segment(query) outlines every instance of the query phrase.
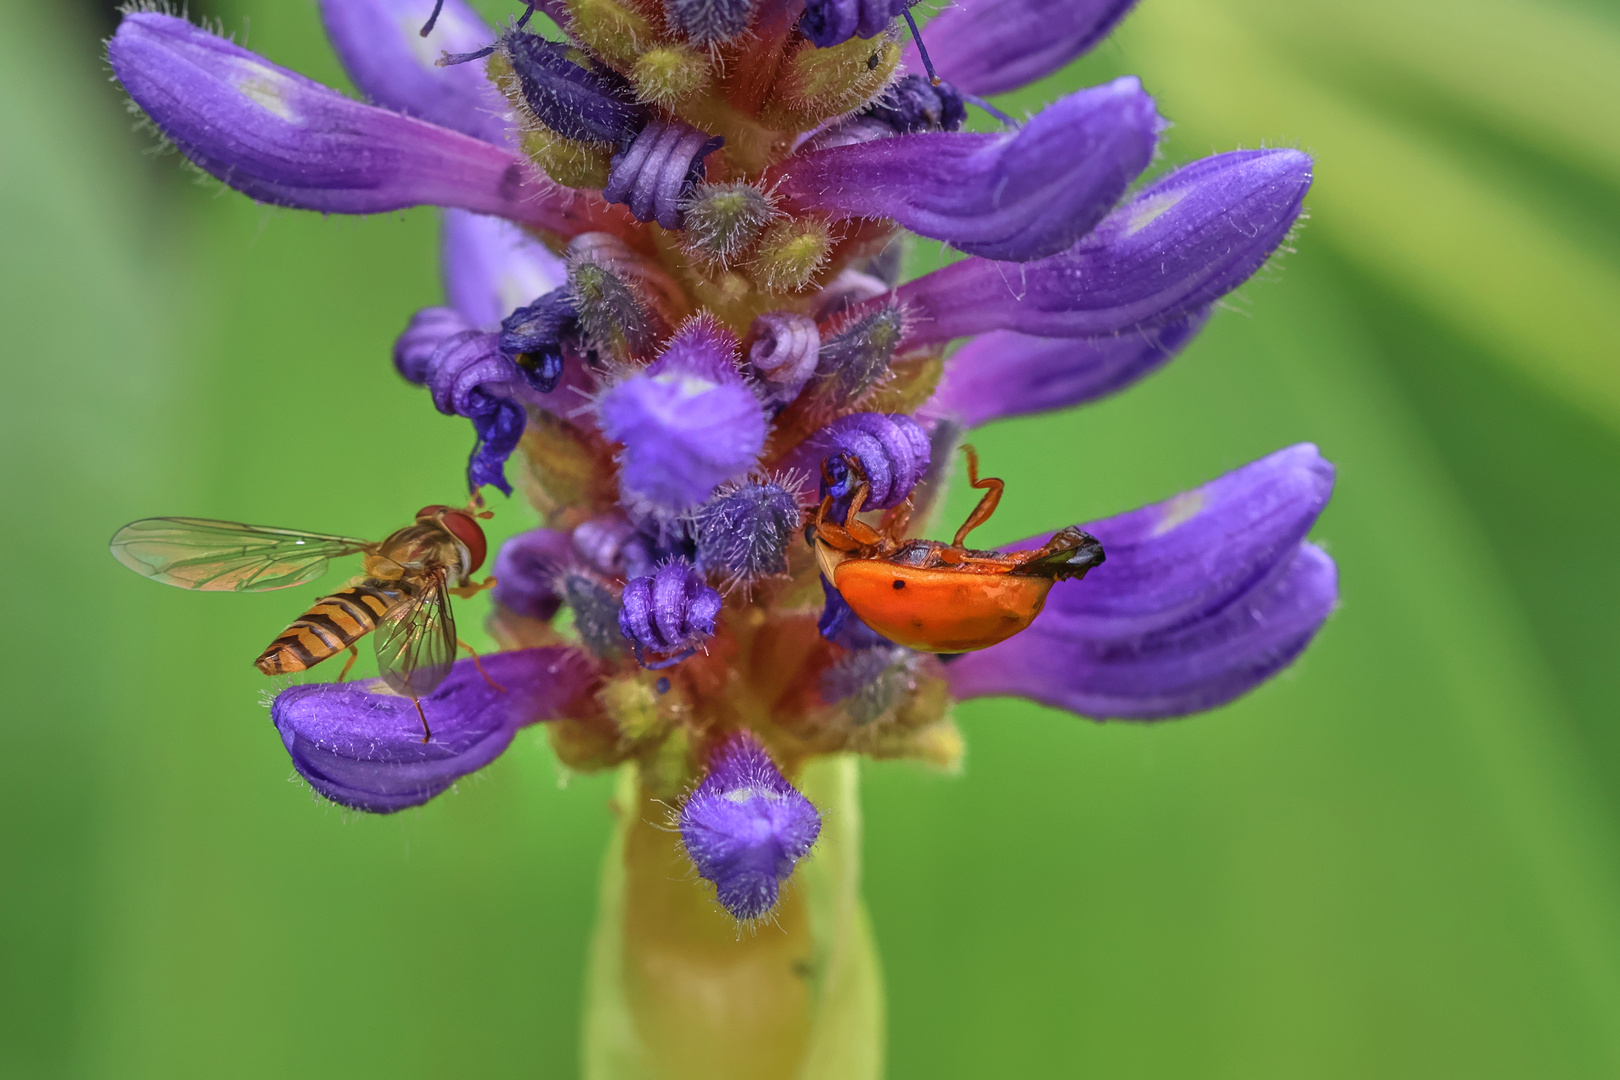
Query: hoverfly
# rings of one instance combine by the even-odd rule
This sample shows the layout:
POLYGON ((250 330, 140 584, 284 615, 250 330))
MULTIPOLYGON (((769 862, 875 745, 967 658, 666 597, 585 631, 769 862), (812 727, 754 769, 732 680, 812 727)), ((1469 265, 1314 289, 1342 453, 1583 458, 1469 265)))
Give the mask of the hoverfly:
POLYGON ((414 701, 428 742, 432 735, 420 699, 439 687, 450 671, 458 647, 474 652, 458 639, 448 596, 469 597, 494 584, 493 577, 475 585, 469 578, 486 560, 487 542, 477 519, 492 517, 477 498, 465 510, 434 504, 417 511, 414 523, 378 541, 205 519, 172 517, 142 519, 120 528, 109 544, 117 560, 142 576, 183 588, 202 591, 264 591, 299 586, 321 577, 332 558, 361 554, 363 575, 342 589, 319 600, 271 642, 254 663, 266 676, 302 671, 347 649, 351 654, 337 680, 341 682, 359 653, 354 643, 374 630, 379 673, 388 686, 414 701))
MULTIPOLYGON (((857 459, 848 454, 843 459, 856 481, 843 522, 832 521, 833 497, 826 495, 810 524, 821 571, 864 624, 900 645, 925 652, 956 653, 984 648, 1001 642, 1027 627, 1040 612, 1055 581, 1078 578, 1105 560, 1100 541, 1075 526, 1062 529, 1039 549, 1008 553, 965 548, 967 534, 991 517, 1005 489, 1000 478, 979 478, 977 453, 972 446, 964 446, 971 487, 987 491, 950 543, 902 537, 910 517, 910 498, 890 512, 876 529, 857 518, 871 489, 857 459)), ((824 463, 823 472, 830 486, 833 480, 824 463)))

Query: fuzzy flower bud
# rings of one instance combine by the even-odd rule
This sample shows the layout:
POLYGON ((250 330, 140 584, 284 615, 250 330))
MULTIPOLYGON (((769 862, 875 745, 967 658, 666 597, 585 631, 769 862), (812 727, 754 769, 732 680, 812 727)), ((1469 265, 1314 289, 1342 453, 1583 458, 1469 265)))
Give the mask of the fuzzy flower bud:
POLYGON ((697 511, 695 522, 697 562, 703 572, 745 585, 766 577, 787 572, 786 550, 801 521, 800 509, 795 495, 778 483, 749 481, 717 495, 697 511))
POLYGON ((613 590, 592 574, 578 569, 564 572, 560 582, 562 598, 573 612, 575 628, 587 649, 597 657, 607 658, 622 652, 623 639, 618 626, 620 602, 613 590))
POLYGON ((643 355, 651 349, 657 333, 658 321, 652 312, 612 264, 593 255, 572 260, 568 272, 568 295, 585 342, 603 354, 621 359, 643 355))
POLYGON ((666 229, 681 228, 683 200, 702 177, 704 156, 722 146, 724 139, 708 134, 677 120, 654 119, 646 125, 624 152, 614 155, 607 185, 603 189, 603 196, 608 202, 626 205, 640 222, 656 221, 666 229))
POLYGON ((900 309, 894 306, 886 306, 852 321, 821 343, 816 373, 842 400, 852 401, 882 380, 901 340, 903 321, 900 309))
POLYGON ((728 266, 755 244, 764 229, 778 214, 771 197, 756 186, 745 182, 720 184, 699 184, 691 191, 682 208, 686 244, 692 252, 722 266, 728 266))
POLYGON ((893 82, 878 99, 861 112, 861 117, 877 120, 899 134, 929 131, 957 131, 966 121, 966 108, 961 94, 947 81, 935 86, 925 75, 908 74, 893 82))
POLYGON ((808 0, 799 25, 806 38, 818 48, 827 48, 838 45, 854 37, 869 39, 883 33, 900 14, 911 6, 916 0, 808 0))
POLYGON ((572 560, 572 547, 568 533, 542 528, 526 531, 510 538, 501 546, 494 565, 496 584, 492 593, 495 602, 521 616, 547 622, 555 616, 563 602, 558 580, 563 570, 572 560))
POLYGON ((630 84, 610 68, 594 63, 586 67, 570 58, 568 46, 525 31, 513 31, 501 36, 501 47, 519 84, 523 101, 537 120, 561 136, 580 141, 618 145, 632 139, 647 122, 647 110, 636 101, 630 84))
POLYGON ((652 104, 672 107, 692 96, 709 82, 711 75, 708 58, 703 54, 689 47, 676 45, 662 45, 647 50, 637 58, 629 76, 639 99, 652 104))
POLYGON ((679 824, 684 846, 700 876, 716 885, 719 902, 738 920, 760 919, 776 906, 780 887, 820 836, 821 816, 810 801, 787 782, 753 734, 738 732, 711 757, 709 773, 681 810, 679 824))
POLYGON ((750 0, 663 0, 666 18, 692 41, 706 45, 736 37, 747 29, 753 15, 754 5, 750 0))
POLYGON ((679 558, 662 566, 653 575, 632 579, 625 588, 617 621, 623 637, 630 642, 640 663, 651 669, 661 669, 685 659, 713 635, 723 600, 688 561, 679 558))
POLYGON ((831 252, 833 240, 829 224, 817 218, 779 220, 766 230, 749 265, 749 272, 765 291, 777 293, 797 292, 807 287, 826 263, 831 252))
POLYGON ((819 356, 820 338, 816 322, 809 317, 785 311, 767 313, 756 318, 751 326, 748 359, 755 375, 761 380, 766 400, 772 404, 785 405, 796 397, 815 372, 819 356))

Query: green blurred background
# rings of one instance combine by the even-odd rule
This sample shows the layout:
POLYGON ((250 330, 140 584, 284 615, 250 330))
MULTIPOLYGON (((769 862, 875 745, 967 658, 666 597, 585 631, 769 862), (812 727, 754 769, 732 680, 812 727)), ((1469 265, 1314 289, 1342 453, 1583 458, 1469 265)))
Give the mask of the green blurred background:
MULTIPOLYGON (((1620 13, 1610 0, 1146 0, 1113 40, 1073 70, 1003 104, 1019 110, 1073 86, 1136 71, 1172 120, 1168 163, 1238 146, 1289 143, 1319 155, 1310 221, 1291 252, 1240 293, 1185 357, 1129 394, 1082 411, 993 425, 975 440, 1010 492, 988 542, 1157 500, 1289 442, 1315 440, 1340 467, 1338 493, 1314 534, 1340 560, 1344 604, 1299 665, 1252 696, 1210 716, 1153 726, 1097 725, 1020 702, 976 702, 959 710, 970 751, 961 777, 890 764, 866 769, 868 891, 889 983, 891 1077, 1611 1077, 1620 1074, 1620 337, 1620 13)), ((389 343, 412 309, 438 300, 432 211, 355 221, 266 209, 194 179, 132 128, 97 53, 112 17, 103 5, 3 0, 0 42, 0 271, 6 500, 2 738, 11 763, 0 791, 0 1071, 11 1077, 573 1077, 584 947, 608 822, 608 779, 563 776, 538 733, 428 808, 382 819, 340 813, 293 782, 249 659, 294 612, 286 596, 198 596, 141 582, 105 555, 108 534, 141 515, 194 514, 381 535, 417 504, 455 499, 469 431, 391 373, 389 343)), ((344 86, 310 0, 216 0, 208 11, 274 60, 344 86)), ((533 520, 515 503, 495 523, 504 535, 533 520)))

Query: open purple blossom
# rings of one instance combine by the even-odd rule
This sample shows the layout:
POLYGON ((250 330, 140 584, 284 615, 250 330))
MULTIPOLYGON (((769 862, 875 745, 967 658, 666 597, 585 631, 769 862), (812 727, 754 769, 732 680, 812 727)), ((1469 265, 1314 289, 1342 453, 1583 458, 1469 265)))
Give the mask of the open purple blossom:
POLYGON ((781 884, 790 877, 796 864, 812 849, 820 833, 821 818, 813 804, 789 784, 758 740, 745 730, 720 747, 710 759, 708 774, 682 807, 678 820, 682 841, 700 877, 715 884, 719 902, 738 921, 765 917, 776 905, 781 884))
MULTIPOLYGON (((953 765, 962 748, 949 716, 953 701, 1013 695, 1093 718, 1160 719, 1212 709, 1255 689, 1301 654, 1337 604, 1337 567, 1308 537, 1333 488, 1333 468, 1312 445, 1289 447, 1169 500, 1078 527, 1054 507, 1050 533, 996 553, 944 541, 931 518, 963 432, 991 421, 1082 404, 1128 388, 1190 346, 1221 300, 1256 274, 1296 228, 1315 164, 1295 149, 1235 150, 1184 163, 1134 191, 1165 126, 1150 91, 1130 76, 1076 92, 997 132, 965 131, 968 108, 1048 74, 1095 45, 1129 11, 1131 0, 958 0, 926 27, 938 81, 896 32, 909 17, 907 0, 662 0, 657 13, 613 0, 551 0, 539 6, 563 31, 539 33, 528 9, 491 28, 461 0, 407 0, 321 0, 321 15, 362 103, 169 14, 129 12, 107 48, 114 74, 154 126, 198 167, 258 201, 334 214, 441 206, 445 303, 399 315, 395 370, 474 431, 467 485, 527 494, 546 526, 512 536, 496 555, 492 631, 504 651, 456 667, 421 705, 434 737, 424 745, 414 703, 373 683, 296 685, 279 694, 271 716, 297 769, 325 798, 375 813, 421 804, 501 753, 522 725, 545 721, 561 762, 583 772, 634 764, 641 798, 680 805, 680 848, 734 919, 764 919, 819 834, 821 813, 785 780, 817 756, 857 752, 953 765), (994 618, 1027 626, 1004 638, 940 642, 877 615, 943 578, 990 566, 1035 600, 994 618), (910 281, 900 281, 902 230, 949 244, 967 257, 910 281), (878 602, 849 585, 848 567, 883 570, 878 602)), ((940 622, 965 621, 981 594, 965 587, 940 622)))

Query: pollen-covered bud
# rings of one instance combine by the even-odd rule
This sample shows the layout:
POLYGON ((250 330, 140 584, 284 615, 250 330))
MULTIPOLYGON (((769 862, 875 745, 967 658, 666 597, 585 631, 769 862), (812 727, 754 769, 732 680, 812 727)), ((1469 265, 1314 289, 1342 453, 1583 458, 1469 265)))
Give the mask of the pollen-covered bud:
POLYGON ((622 652, 624 642, 618 626, 620 601, 610 587, 594 575, 579 569, 565 571, 560 582, 562 598, 573 613, 575 628, 582 642, 591 653, 600 658, 607 658, 622 652))
POLYGON ((626 494, 644 499, 664 510, 683 511, 706 501, 717 485, 751 470, 764 446, 767 425, 763 407, 736 368, 736 341, 724 329, 708 318, 689 321, 655 363, 608 390, 597 404, 603 432, 623 446, 621 482, 626 494))
POLYGON ((739 731, 713 753, 709 761, 709 773, 687 801, 679 814, 679 827, 686 850, 700 876, 716 885, 718 900, 735 919, 750 920, 766 916, 777 904, 781 882, 785 882, 819 836, 822 818, 812 803, 783 777, 759 741, 748 731, 739 731))
POLYGON ((881 380, 886 373, 902 336, 903 320, 900 308, 888 305, 850 323, 824 340, 820 346, 817 374, 842 400, 853 401, 881 380))
POLYGON ((791 312, 767 312, 756 318, 751 327, 747 356, 749 363, 763 390, 762 396, 771 404, 784 405, 795 399, 816 370, 820 346, 819 332, 814 319, 791 312))
POLYGON ((546 128, 538 127, 521 133, 521 146, 525 154, 545 171, 552 180, 565 187, 600 188, 607 183, 611 168, 612 147, 598 143, 586 143, 566 138, 546 128))
POLYGON ((613 156, 609 179, 602 193, 607 202, 625 204, 638 221, 655 221, 668 230, 681 228, 684 198, 703 176, 705 157, 721 146, 724 140, 679 121, 654 119, 644 127, 627 149, 613 156))
POLYGON ((636 60, 630 71, 630 78, 639 99, 650 104, 673 107, 704 88, 710 80, 711 74, 708 57, 689 47, 677 45, 661 45, 645 51, 636 60))
POLYGON ((832 47, 816 47, 806 40, 790 55, 783 65, 775 85, 775 99, 766 112, 767 119, 798 123, 808 127, 822 120, 855 111, 872 101, 890 80, 899 63, 901 51, 895 41, 885 37, 876 41, 846 40, 832 47))
POLYGON ((860 116, 878 120, 897 133, 903 134, 926 131, 955 131, 960 129, 966 120, 966 109, 961 93, 945 81, 936 86, 926 76, 909 73, 892 83, 860 116))
POLYGON ((647 109, 636 100, 630 84, 614 71, 586 58, 585 64, 576 61, 577 54, 563 43, 551 41, 526 31, 514 30, 501 36, 500 47, 517 81, 521 100, 536 120, 563 137, 583 142, 619 145, 633 138, 647 121, 647 109))
POLYGON ((572 547, 568 533, 542 528, 514 535, 502 544, 494 564, 496 583, 491 595, 496 603, 518 615, 544 622, 553 619, 563 602, 559 581, 562 572, 572 561, 572 547))
POLYGON ((797 496, 778 482, 747 481, 728 491, 722 491, 697 511, 694 526, 698 567, 706 573, 731 584, 746 585, 787 571, 787 548, 802 521, 797 496))
POLYGON ((831 228, 825 220, 813 217, 784 219, 776 222, 766 229, 748 266, 749 273, 765 292, 786 293, 798 292, 809 286, 826 263, 832 248, 831 228))
POLYGON ((664 0, 664 10, 668 22, 685 34, 688 39, 703 44, 712 44, 735 37, 747 29, 753 15, 754 4, 749 0, 664 0))
POLYGON ((568 273, 568 296, 576 313, 580 330, 587 343, 602 354, 623 360, 648 353, 656 340, 658 323, 654 315, 613 267, 592 255, 571 260, 568 273))
POLYGON ((719 184, 701 183, 692 190, 683 204, 685 241, 688 251, 723 267, 729 266, 753 246, 765 228, 779 214, 769 194, 745 181, 719 184))
POLYGON ((789 455, 783 466, 820 476, 824 462, 833 481, 829 488, 823 479, 823 495, 831 493, 838 502, 849 498, 858 480, 849 466, 851 460, 857 463, 870 489, 864 506, 869 509, 893 508, 905 499, 927 471, 931 458, 930 439, 913 418, 902 414, 854 413, 836 420, 814 433, 789 455))
POLYGON ((625 3, 620 0, 567 0, 568 13, 567 28, 573 36, 609 63, 622 69, 630 66, 636 58, 656 37, 648 17, 639 10, 634 2, 625 3))
POLYGON ((881 646, 860 649, 842 658, 823 672, 820 687, 823 698, 830 703, 842 705, 855 725, 864 726, 878 720, 916 687, 915 669, 917 653, 897 646, 881 646))
POLYGON ((530 387, 542 393, 550 393, 555 387, 563 372, 563 340, 576 331, 578 324, 577 313, 566 288, 560 288, 544 295, 525 307, 519 308, 502 321, 499 342, 500 351, 516 365, 530 387))
POLYGON ((808 0, 799 25, 805 37, 816 46, 824 49, 841 44, 854 37, 869 39, 886 31, 896 18, 917 0, 808 0))
POLYGON ((706 583, 690 562, 678 558, 662 566, 653 575, 632 579, 625 588, 617 621, 623 637, 630 642, 640 663, 651 670, 668 667, 690 656, 714 634, 716 618, 722 607, 721 595, 706 583))

